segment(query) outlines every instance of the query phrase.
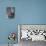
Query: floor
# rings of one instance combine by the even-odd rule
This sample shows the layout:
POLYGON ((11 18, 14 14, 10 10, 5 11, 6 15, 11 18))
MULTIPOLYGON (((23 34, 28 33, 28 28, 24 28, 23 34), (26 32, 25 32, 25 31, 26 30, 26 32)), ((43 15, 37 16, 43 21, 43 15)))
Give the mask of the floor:
POLYGON ((22 40, 21 40, 20 44, 21 42, 20 46, 46 46, 46 42, 44 41, 36 41, 32 42, 31 40, 26 41, 22 40))
MULTIPOLYGON (((0 44, 0 46, 8 46, 8 45, 9 44, 0 44)), ((14 44, 16 45, 9 45, 9 46, 18 46, 18 44, 14 44)))
MULTIPOLYGON (((46 42, 44 41, 36 41, 32 42, 31 40, 25 41, 26 40, 21 40, 19 44, 15 44, 14 46, 46 46, 46 42)), ((0 43, 0 46, 9 46, 7 44, 3 44, 1 45, 0 43)), ((10 44, 10 46, 11 46, 11 45, 10 44)))

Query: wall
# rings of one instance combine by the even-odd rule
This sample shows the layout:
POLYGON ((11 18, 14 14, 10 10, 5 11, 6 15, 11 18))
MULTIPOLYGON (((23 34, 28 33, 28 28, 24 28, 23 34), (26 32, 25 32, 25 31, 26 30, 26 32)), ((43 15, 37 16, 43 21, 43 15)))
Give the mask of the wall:
MULTIPOLYGON (((11 0, 3 0, 5 1, 1 0, 0 1, 0 44, 4 44, 9 42, 8 39, 8 34, 11 32, 16 32, 17 34, 17 28, 16 30, 17 26, 16 27, 17 23, 16 17, 13 19, 9 19, 6 13, 6 8, 10 6, 12 7, 16 7, 15 2, 17 1, 13 0, 15 1, 11 0)), ((17 43, 17 40, 16 41, 17 43)))
POLYGON ((9 32, 13 31, 11 32, 17 32, 17 24, 46 24, 46 0, 0 0, 0 44, 3 43, 8 43, 8 41, 7 37, 9 33, 9 32), (8 6, 15 6, 16 8, 16 14, 14 19, 8 19, 6 12, 6 7, 8 6))
POLYGON ((16 16, 17 14, 19 18, 17 19, 19 20, 18 23, 21 24, 19 23, 24 24, 46 24, 46 0, 16 0, 16 16))

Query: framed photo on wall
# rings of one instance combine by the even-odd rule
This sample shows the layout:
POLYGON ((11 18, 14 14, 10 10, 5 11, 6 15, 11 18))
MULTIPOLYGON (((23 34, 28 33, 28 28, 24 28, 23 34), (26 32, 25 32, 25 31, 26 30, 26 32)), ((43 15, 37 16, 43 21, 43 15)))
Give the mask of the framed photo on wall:
POLYGON ((14 18, 15 16, 15 7, 7 7, 6 11, 7 11, 8 18, 14 18))

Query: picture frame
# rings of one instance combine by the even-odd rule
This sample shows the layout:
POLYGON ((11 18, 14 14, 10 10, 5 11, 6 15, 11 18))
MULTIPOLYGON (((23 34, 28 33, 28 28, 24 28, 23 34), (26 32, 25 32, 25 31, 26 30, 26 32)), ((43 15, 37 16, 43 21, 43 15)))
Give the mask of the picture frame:
POLYGON ((7 7, 6 9, 8 17, 9 18, 14 18, 15 16, 15 7, 7 7))

